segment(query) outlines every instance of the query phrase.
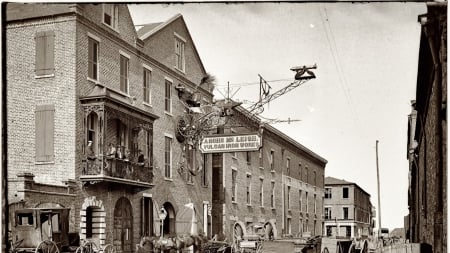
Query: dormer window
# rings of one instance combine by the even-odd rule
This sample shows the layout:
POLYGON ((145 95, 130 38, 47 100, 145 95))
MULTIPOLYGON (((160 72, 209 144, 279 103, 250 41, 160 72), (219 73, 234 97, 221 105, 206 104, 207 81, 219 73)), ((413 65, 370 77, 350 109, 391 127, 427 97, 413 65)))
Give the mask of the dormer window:
POLYGON ((185 46, 186 40, 176 33, 175 34, 175 60, 176 58, 175 68, 183 72, 185 72, 185 46))
POLYGON ((103 4, 103 23, 109 26, 114 29, 117 29, 118 25, 118 14, 119 10, 118 5, 114 4, 103 4))

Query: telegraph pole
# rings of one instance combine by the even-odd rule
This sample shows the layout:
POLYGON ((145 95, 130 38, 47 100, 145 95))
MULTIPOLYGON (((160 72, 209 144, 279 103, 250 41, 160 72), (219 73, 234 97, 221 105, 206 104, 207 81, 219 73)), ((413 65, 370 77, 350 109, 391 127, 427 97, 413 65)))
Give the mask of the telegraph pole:
POLYGON ((380 237, 381 229, 381 214, 380 197, 380 179, 379 172, 378 155, 378 140, 376 140, 376 159, 377 177, 377 182, 378 200, 378 238, 380 237))

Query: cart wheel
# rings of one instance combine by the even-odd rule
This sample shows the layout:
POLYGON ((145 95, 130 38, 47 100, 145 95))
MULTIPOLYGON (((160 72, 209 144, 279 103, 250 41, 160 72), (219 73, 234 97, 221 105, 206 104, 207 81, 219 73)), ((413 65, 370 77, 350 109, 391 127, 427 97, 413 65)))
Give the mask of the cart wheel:
POLYGON ((368 248, 368 241, 366 240, 364 240, 363 245, 360 251, 360 253, 368 253, 369 249, 368 248))
POLYGON ((94 253, 98 251, 98 248, 95 243, 89 241, 84 244, 78 247, 75 253, 94 253))
POLYGON ((355 253, 356 252, 355 245, 356 244, 352 243, 348 251, 348 253, 355 253))
POLYGON ((321 252, 324 253, 329 253, 329 251, 327 247, 324 247, 323 251, 321 252))
POLYGON ((60 252, 57 246, 54 242, 49 240, 44 240, 46 241, 42 241, 37 247, 36 246, 35 253, 58 253, 60 252))
POLYGON ((105 246, 102 251, 104 253, 115 253, 116 251, 116 249, 112 246, 114 245, 108 244, 106 245, 105 246))

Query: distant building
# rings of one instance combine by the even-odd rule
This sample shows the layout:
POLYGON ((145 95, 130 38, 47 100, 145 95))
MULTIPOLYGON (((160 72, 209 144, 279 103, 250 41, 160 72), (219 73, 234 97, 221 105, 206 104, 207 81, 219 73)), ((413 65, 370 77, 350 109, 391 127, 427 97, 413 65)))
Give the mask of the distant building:
POLYGON ((373 207, 370 201, 370 195, 355 183, 331 177, 325 177, 325 184, 324 207, 324 236, 333 236, 355 238, 367 237, 372 234, 373 228, 373 207))
POLYGON ((261 124, 260 120, 241 107, 236 107, 229 121, 220 132, 226 134, 234 134, 255 133, 260 135, 262 147, 255 151, 221 153, 213 154, 212 183, 213 190, 212 199, 212 217, 213 221, 212 234, 223 234, 228 238, 233 238, 237 236, 245 236, 250 233, 257 232, 254 226, 265 226, 273 238, 312 236, 322 234, 324 183, 324 172, 327 161, 323 158, 270 125, 261 124))
POLYGON ((405 222, 406 236, 411 242, 430 244, 433 253, 442 253, 447 252, 447 2, 431 2, 427 4, 428 13, 419 16, 418 20, 421 25, 421 32, 416 93, 416 97, 412 104, 412 111, 409 117, 408 124, 407 158, 409 162, 409 178, 408 201, 409 209, 408 222, 405 222))

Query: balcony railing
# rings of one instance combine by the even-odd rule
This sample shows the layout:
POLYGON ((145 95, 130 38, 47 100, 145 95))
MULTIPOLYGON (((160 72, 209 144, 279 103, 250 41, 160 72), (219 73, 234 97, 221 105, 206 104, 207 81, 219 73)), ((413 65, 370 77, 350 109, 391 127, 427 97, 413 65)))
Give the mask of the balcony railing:
POLYGON ((139 163, 122 159, 111 157, 102 157, 104 158, 83 159, 83 169, 80 178, 81 181, 105 181, 125 184, 146 187, 151 187, 153 184, 153 168, 147 163, 139 163))

